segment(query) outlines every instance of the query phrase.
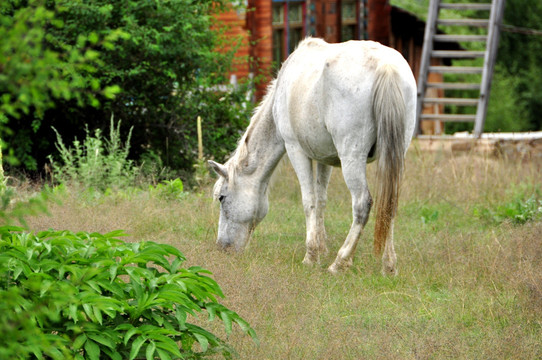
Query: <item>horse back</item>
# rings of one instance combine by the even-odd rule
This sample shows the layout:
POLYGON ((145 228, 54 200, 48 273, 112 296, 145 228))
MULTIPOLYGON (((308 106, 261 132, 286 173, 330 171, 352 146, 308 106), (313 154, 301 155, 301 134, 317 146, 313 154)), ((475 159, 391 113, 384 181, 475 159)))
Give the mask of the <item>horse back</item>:
MULTIPOLYGON (((376 131, 371 112, 371 94, 377 67, 384 63, 392 63, 402 72, 407 72, 405 84, 412 82, 408 78, 408 72, 413 82, 412 72, 404 59, 397 51, 372 41, 353 41, 337 44, 329 44, 320 39, 309 38, 303 41, 282 66, 277 79, 277 92, 273 110, 273 114, 279 130, 286 142, 298 142, 309 157, 333 165, 339 165, 337 141, 349 137, 356 138, 363 142, 364 151, 369 152, 376 138, 376 131)), ((412 87, 409 83, 405 88, 412 87)))

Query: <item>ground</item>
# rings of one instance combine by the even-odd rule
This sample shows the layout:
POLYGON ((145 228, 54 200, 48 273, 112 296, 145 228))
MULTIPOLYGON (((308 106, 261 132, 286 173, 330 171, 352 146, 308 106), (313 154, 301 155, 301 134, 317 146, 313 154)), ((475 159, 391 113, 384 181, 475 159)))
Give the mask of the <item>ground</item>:
MULTIPOLYGON (((219 206, 211 200, 211 184, 178 200, 171 201, 158 199, 148 192, 125 191, 114 195, 96 197, 67 192, 61 204, 49 204, 50 216, 36 216, 28 220, 30 228, 36 230, 50 228, 107 232, 116 229, 126 229, 129 241, 148 240, 173 244, 187 256, 189 264, 209 268, 227 296, 222 302, 248 320, 260 337, 260 347, 238 329, 227 339, 244 359, 484 359, 492 358, 533 359, 542 357, 542 221, 537 216, 523 224, 498 217, 499 210, 508 204, 521 203, 532 197, 541 198, 541 161, 519 161, 473 152, 421 151, 417 143, 409 151, 395 234, 399 275, 393 278, 383 277, 380 272, 380 261, 372 255, 373 217, 369 222, 358 247, 352 268, 337 277, 326 272, 343 240, 352 220, 350 198, 338 168, 334 172, 330 186, 326 221, 329 253, 318 267, 306 267, 301 264, 304 254, 304 220, 299 190, 293 171, 285 160, 275 174, 270 196, 270 213, 257 229, 248 248, 241 254, 220 252, 215 245, 219 206)), ((209 324, 202 318, 196 320, 218 333, 223 330, 217 320, 209 324)), ((369 166, 371 184, 374 177, 374 168, 369 166)))

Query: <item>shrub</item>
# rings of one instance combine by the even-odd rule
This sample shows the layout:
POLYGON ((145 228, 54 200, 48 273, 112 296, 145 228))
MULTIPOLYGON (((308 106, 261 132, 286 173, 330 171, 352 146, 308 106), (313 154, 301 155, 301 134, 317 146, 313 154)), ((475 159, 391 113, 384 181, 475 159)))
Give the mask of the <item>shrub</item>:
POLYGON ((519 198, 503 205, 500 205, 494 208, 477 208, 473 211, 475 215, 491 223, 500 224, 506 221, 509 221, 514 224, 519 225, 542 218, 542 200, 537 199, 534 195, 525 200, 519 198))
POLYGON ((181 179, 178 178, 173 180, 167 180, 163 181, 155 186, 149 185, 149 191, 153 194, 161 198, 168 200, 179 200, 185 195, 183 183, 181 179))
POLYGON ((117 231, 106 234, 60 231, 46 231, 35 234, 23 232, 21 228, 4 226, 0 230, 0 332, 10 336, 0 336, 0 358, 25 358, 33 356, 37 358, 114 359, 183 359, 198 358, 217 353, 226 358, 232 357, 233 349, 214 334, 189 322, 189 315, 194 316, 205 311, 209 320, 222 319, 226 333, 232 332, 232 323, 238 324, 244 332, 257 340, 254 330, 236 313, 217 302, 223 294, 218 284, 208 276, 210 272, 200 267, 183 268, 184 255, 172 246, 150 242, 126 243, 118 239, 124 233, 117 231))
POLYGON ((206 151, 220 161, 233 150, 238 134, 248 123, 248 118, 242 115, 239 120, 236 111, 245 101, 245 91, 240 89, 232 94, 216 91, 216 85, 228 83, 227 74, 239 41, 232 36, 221 36, 221 26, 213 15, 231 6, 233 2, 222 0, 163 0, 149 1, 127 0, 110 1, 94 0, 35 0, 31 1, 4 1, 0 7, 0 21, 0 35, 14 33, 6 44, 18 46, 0 46, 0 60, 12 58, 7 84, 17 87, 20 68, 37 68, 27 76, 36 87, 31 87, 17 99, 18 92, 11 98, 22 100, 22 95, 44 97, 52 84, 59 94, 55 97, 47 97, 48 105, 38 119, 31 109, 38 102, 30 96, 29 113, 25 113, 17 120, 7 113, 7 128, 17 131, 5 135, 4 139, 26 170, 40 171, 54 148, 47 139, 52 135, 51 124, 67 139, 84 136, 81 124, 102 128, 107 126, 112 111, 129 126, 134 126, 132 140, 134 160, 149 150, 159 156, 169 168, 191 171, 197 150, 192 137, 196 130, 195 122, 198 115, 205 119, 210 134, 205 134, 206 151), (29 23, 25 31, 11 31, 13 14, 31 14, 35 3, 45 3, 40 8, 51 16, 47 22, 29 23), (41 52, 26 50, 24 39, 35 31, 42 35, 37 40, 41 52), (57 65, 48 67, 40 64, 49 65, 38 56, 43 52, 51 52, 64 61, 57 65), (67 80, 60 84, 48 81, 53 70, 61 72, 67 80), (74 56, 75 65, 71 63, 73 53, 81 53, 82 60, 74 56), (88 94, 93 94, 91 101, 78 101, 88 94), (2 57, 3 47, 8 56, 2 57))
POLYGON ((92 188, 102 191, 110 187, 120 187, 134 184, 139 169, 128 158, 132 128, 129 132, 126 142, 122 144, 120 133, 120 120, 115 128, 113 117, 111 115, 109 139, 104 139, 100 129, 95 130, 93 137, 86 127, 86 137, 82 144, 76 138, 73 142, 73 148, 66 147, 60 134, 55 130, 57 137, 57 146, 62 164, 56 162, 50 157, 54 179, 62 183, 77 183, 82 185, 86 188, 92 188))

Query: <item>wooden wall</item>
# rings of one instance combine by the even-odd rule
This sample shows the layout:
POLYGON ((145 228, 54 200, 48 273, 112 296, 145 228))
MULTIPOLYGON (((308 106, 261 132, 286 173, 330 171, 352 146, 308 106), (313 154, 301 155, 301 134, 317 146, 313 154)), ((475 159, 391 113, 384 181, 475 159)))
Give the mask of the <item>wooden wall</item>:
POLYGON ((256 99, 261 99, 265 93, 267 85, 272 78, 272 0, 249 0, 247 14, 247 26, 250 31, 250 43, 252 44, 250 52, 251 59, 250 68, 257 81, 256 94, 256 99))
POLYGON ((248 32, 246 24, 245 13, 240 13, 232 8, 231 10, 221 13, 216 16, 217 24, 219 27, 223 26, 226 28, 223 35, 225 45, 217 51, 230 51, 232 47, 230 44, 233 40, 235 45, 239 45, 234 57, 233 66, 231 74, 236 75, 238 79, 248 78, 250 72, 249 65, 249 56, 250 52, 248 32))
POLYGON ((315 4, 316 14, 316 36, 322 38, 328 42, 335 43, 340 41, 340 30, 339 26, 340 20, 340 2, 337 0, 312 0, 315 4))
MULTIPOLYGON (((246 77, 250 72, 259 80, 256 90, 256 100, 261 99, 265 93, 266 86, 272 77, 272 0, 248 0, 248 9, 245 15, 246 20, 240 18, 235 10, 220 15, 218 19, 231 25, 225 36, 240 36, 244 38, 243 42, 236 55, 235 69, 234 73, 240 78, 246 77)), ((368 34, 370 39, 389 45, 401 52, 411 66, 415 77, 418 78, 423 40, 425 23, 410 13, 399 8, 390 6, 389 0, 369 0, 368 34)), ((324 38, 328 42, 338 42, 340 38, 340 0, 310 0, 316 13, 316 36, 324 38)), ((422 132, 430 134, 438 133, 439 129, 443 129, 443 125, 433 121, 422 123, 422 132)), ((422 111, 431 113, 438 112, 443 112, 443 105, 427 107, 422 111)), ((430 82, 442 82, 442 75, 431 74, 430 82)), ((439 97, 443 96, 443 90, 432 89, 432 96, 439 97)), ((446 44, 442 49, 449 49, 458 48, 457 44, 446 44)), ((437 59, 433 65, 441 65, 443 60, 437 59)))

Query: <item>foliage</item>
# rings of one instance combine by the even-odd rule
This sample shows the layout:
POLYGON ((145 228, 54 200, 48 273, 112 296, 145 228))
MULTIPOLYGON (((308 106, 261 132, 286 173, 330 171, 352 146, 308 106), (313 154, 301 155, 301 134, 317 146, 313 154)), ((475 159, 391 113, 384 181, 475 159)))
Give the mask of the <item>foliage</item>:
POLYGON ((93 137, 86 127, 86 137, 82 143, 75 138, 72 148, 66 147, 60 134, 55 130, 57 137, 56 145, 63 163, 59 164, 50 157, 52 168, 52 173, 55 180, 61 183, 77 183, 86 188, 92 188, 102 191, 110 187, 121 187, 134 184, 139 169, 128 158, 132 129, 129 131, 126 142, 122 144, 120 133, 121 120, 115 128, 113 116, 111 116, 110 125, 109 139, 104 139, 99 129, 95 130, 93 137))
MULTIPOLYGON (((17 158, 24 160, 27 169, 38 170, 45 162, 44 154, 50 154, 53 149, 47 139, 54 135, 50 129, 53 125, 69 142, 75 137, 84 136, 84 123, 92 130, 106 127, 110 112, 127 121, 127 126, 134 126, 132 141, 135 150, 132 156, 137 157, 149 151, 159 156, 167 167, 191 170, 194 152, 192 137, 196 130, 195 119, 199 114, 204 118, 212 134, 206 134, 206 152, 221 160, 232 148, 228 146, 247 123, 248 117, 241 104, 245 102, 243 87, 225 93, 217 90, 216 85, 226 83, 225 73, 229 66, 235 46, 232 39, 227 40, 230 51, 215 51, 226 47, 224 38, 220 37, 220 26, 211 15, 225 8, 226 0, 206 0, 198 1, 176 0, 142 1, 130 0, 110 1, 55 0, 46 2, 48 13, 57 26, 42 24, 29 24, 43 34, 42 49, 57 52, 69 60, 67 49, 84 49, 93 60, 93 68, 86 73, 86 90, 98 87, 110 90, 94 97, 99 102, 82 103, 70 96, 52 101, 57 107, 46 112, 41 120, 36 120, 32 112, 18 120, 10 118, 7 126, 19 130, 6 137, 17 158), (116 42, 102 40, 112 38, 116 42)), ((30 7, 26 3, 14 1, 9 3, 14 12, 24 12, 30 7)), ((17 52, 25 52, 23 47, 17 52)), ((80 84, 72 84, 75 89, 80 84)))
POLYGON ((0 224, 10 224, 16 221, 25 226, 26 226, 25 217, 47 212, 46 202, 49 198, 50 192, 49 188, 44 189, 37 195, 25 200, 16 199, 16 194, 14 189, 8 185, 8 179, 5 175, 3 167, 3 159, 1 145, 0 148, 0 224))
POLYGON ((528 103, 519 92, 510 89, 517 89, 522 80, 509 74, 502 66, 497 66, 495 70, 493 82, 490 97, 490 102, 491 106, 488 106, 487 118, 484 131, 489 132, 498 132, 502 131, 511 132, 518 132, 532 129, 529 118, 528 103))
POLYGON ((12 224, 16 222, 26 227, 25 217, 37 215, 43 213, 47 213, 47 206, 46 204, 50 197, 51 193, 50 189, 46 188, 44 189, 36 195, 25 200, 17 199, 15 191, 12 187, 7 186, 0 191, 0 224, 12 224))
POLYGON ((114 359, 145 358, 149 359, 196 358, 215 353, 229 359, 234 350, 215 335, 201 327, 188 322, 188 315, 194 316, 205 311, 210 321, 216 318, 221 319, 228 334, 232 331, 232 323, 236 323, 256 341, 254 330, 239 315, 217 302, 223 294, 218 284, 208 276, 210 272, 200 267, 183 268, 184 255, 172 246, 150 242, 126 243, 118 239, 124 233, 117 231, 106 234, 60 231, 46 231, 35 234, 23 232, 21 228, 2 226, 0 230, 0 325, 3 334, 11 334, 0 338, 0 358, 26 358, 33 355, 37 358, 114 359))
POLYGON ((98 97, 112 98, 119 89, 113 84, 103 84, 92 75, 101 64, 96 48, 101 47, 114 48, 114 44, 123 33, 115 30, 99 36, 95 33, 78 36, 77 41, 68 45, 51 37, 52 32, 66 28, 64 21, 58 14, 67 10, 60 5, 52 9, 47 7, 44 1, 34 0, 26 1, 4 1, 0 7, 0 90, 0 122, 4 125, 0 129, 0 138, 5 133, 15 135, 12 131, 21 116, 28 117, 30 128, 37 129, 46 110, 54 106, 57 100, 73 101, 78 106, 99 106, 98 97), (47 46, 54 41, 56 46, 47 46), (12 119, 6 127, 7 119, 12 119))
POLYGON ((480 208, 475 208, 474 215, 491 223, 500 224, 506 221, 509 221, 514 224, 521 225, 530 221, 534 221, 542 218, 542 201, 533 195, 526 200, 525 200, 519 198, 507 203, 503 205, 500 205, 494 208, 488 208, 484 207, 480 208))
MULTIPOLYGON (((496 68, 492 84, 487 116, 484 131, 490 132, 499 131, 529 131, 542 129, 542 62, 542 36, 540 35, 542 19, 542 2, 529 0, 507 0, 505 9, 503 22, 504 26, 501 30, 496 68), (523 29, 527 31, 517 31, 518 27, 523 29), (532 32, 527 29, 533 29, 539 32, 532 32)), ((392 0, 392 4, 413 12, 422 19, 426 19, 429 4, 429 0, 392 0)), ((441 10, 441 14, 449 18, 476 18, 482 16, 487 19, 488 13, 472 10, 441 10)), ((441 27, 441 29, 451 34, 486 34, 487 30, 480 28, 441 27)), ((472 130, 473 124, 457 123, 446 123, 446 132, 452 133, 456 131, 472 130)), ((446 75, 447 81, 466 82, 476 82, 480 81, 479 75, 475 80, 472 76, 456 75, 446 75)), ((484 43, 465 42, 460 44, 463 48, 471 50, 484 50, 484 43)), ((478 91, 456 91, 448 95, 455 97, 478 97, 478 91)), ((475 61, 459 60, 455 62, 464 66, 483 66, 483 58, 475 61)), ((472 113, 474 108, 455 107, 453 113, 472 113)), ((455 0, 454 2, 472 3, 472 0, 455 0)))
MULTIPOLYGON (((509 87, 509 93, 518 98, 526 110, 525 117, 529 126, 523 130, 542 130, 542 38, 541 34, 511 32, 503 31, 501 36, 499 49, 498 62, 510 77, 515 79, 514 86, 509 87)), ((542 31, 542 2, 527 0, 507 0, 504 16, 504 24, 514 27, 528 28, 542 31)))
POLYGON ((182 180, 177 178, 173 180, 166 180, 160 183, 155 186, 149 186, 150 192, 156 195, 161 198, 168 200, 178 200, 184 197, 185 193, 183 192, 184 188, 182 180))

